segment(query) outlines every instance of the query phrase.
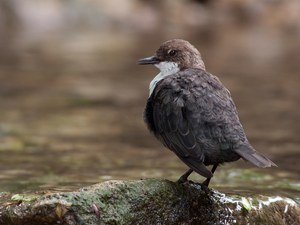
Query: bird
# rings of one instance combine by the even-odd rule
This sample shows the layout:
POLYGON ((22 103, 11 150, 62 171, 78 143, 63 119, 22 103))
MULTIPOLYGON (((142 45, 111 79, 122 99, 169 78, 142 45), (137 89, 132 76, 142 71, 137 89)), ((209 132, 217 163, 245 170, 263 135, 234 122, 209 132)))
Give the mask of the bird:
POLYGON ((241 158, 249 162, 258 167, 263 168, 277 165, 265 156, 254 149, 249 142, 239 119, 237 110, 229 91, 221 82, 218 77, 207 72, 200 53, 195 47, 186 40, 178 39, 172 39, 162 43, 153 56, 148 57, 138 60, 138 64, 143 65, 153 65, 159 69, 160 73, 150 82, 149 89, 149 95, 144 112, 144 119, 150 132, 166 147, 172 151, 180 160, 186 164, 189 168, 176 182, 183 183, 188 181, 189 175, 194 171, 207 179, 201 184, 208 186, 215 171, 220 164, 236 161, 241 158), (211 171, 206 167, 212 165, 211 171))

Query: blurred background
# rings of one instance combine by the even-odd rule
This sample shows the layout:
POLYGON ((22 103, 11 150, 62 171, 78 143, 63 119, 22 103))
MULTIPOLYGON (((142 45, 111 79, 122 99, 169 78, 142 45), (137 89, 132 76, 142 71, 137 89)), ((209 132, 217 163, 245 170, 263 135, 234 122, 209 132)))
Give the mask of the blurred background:
MULTIPOLYGON (((211 183, 213 188, 229 192, 241 191, 258 192, 279 192, 299 198, 300 184, 299 173, 300 135, 300 2, 296 0, 198 0, 159 1, 141 0, 61 0, 1 0, 0 7, 0 191, 71 190, 98 182, 113 179, 161 178, 175 180, 186 170, 186 166, 152 136, 144 124, 142 114, 148 95, 148 84, 159 71, 153 66, 137 66, 136 61, 140 58, 152 55, 162 42, 174 38, 182 38, 188 40, 200 50, 208 71, 218 76, 231 92, 237 106, 241 120, 250 141, 255 148, 273 160, 279 168, 257 169, 242 160, 220 167, 211 183)), ((200 182, 204 179, 194 174, 191 179, 200 182)))

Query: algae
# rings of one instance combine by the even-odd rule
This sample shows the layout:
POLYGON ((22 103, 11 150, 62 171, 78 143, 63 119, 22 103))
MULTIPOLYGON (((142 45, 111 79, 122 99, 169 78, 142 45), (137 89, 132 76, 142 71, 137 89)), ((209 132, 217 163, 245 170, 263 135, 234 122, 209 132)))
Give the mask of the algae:
POLYGON ((294 221, 297 225, 300 221, 299 217, 300 211, 298 203, 289 198, 277 196, 269 196, 255 195, 246 197, 238 194, 232 195, 228 195, 205 187, 200 184, 192 182, 181 184, 175 183, 167 180, 147 179, 146 180, 126 181, 109 181, 82 188, 77 191, 46 194, 41 194, 37 196, 18 194, 11 196, 4 194, 6 201, 1 200, 0 211, 0 224, 12 225, 63 224, 87 224, 91 225, 102 224, 198 224, 267 224, 283 225, 287 221, 294 221), (18 200, 11 203, 10 200, 18 200))

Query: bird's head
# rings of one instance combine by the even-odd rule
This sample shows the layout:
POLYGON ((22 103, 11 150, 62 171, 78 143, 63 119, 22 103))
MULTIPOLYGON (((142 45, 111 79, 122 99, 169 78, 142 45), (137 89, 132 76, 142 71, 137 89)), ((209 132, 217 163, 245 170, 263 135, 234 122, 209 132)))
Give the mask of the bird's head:
POLYGON ((192 45, 187 41, 180 39, 173 39, 163 43, 161 45, 153 56, 144 58, 139 60, 138 64, 142 65, 153 64, 160 69, 161 73, 174 73, 183 70, 187 68, 197 68, 205 70, 205 66, 202 60, 200 52, 192 45))

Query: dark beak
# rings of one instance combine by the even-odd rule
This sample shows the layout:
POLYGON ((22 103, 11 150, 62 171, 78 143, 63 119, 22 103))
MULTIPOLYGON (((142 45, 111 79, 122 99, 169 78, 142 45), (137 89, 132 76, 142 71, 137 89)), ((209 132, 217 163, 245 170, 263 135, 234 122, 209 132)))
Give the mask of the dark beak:
POLYGON ((155 56, 150 56, 152 57, 148 57, 138 60, 138 64, 140 65, 155 64, 161 63, 160 62, 160 60, 155 56))

